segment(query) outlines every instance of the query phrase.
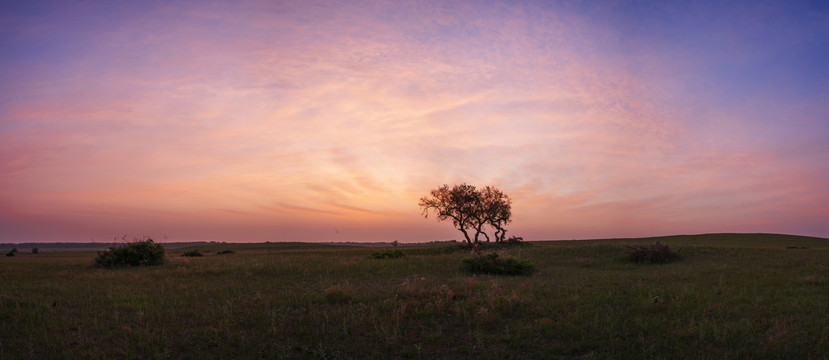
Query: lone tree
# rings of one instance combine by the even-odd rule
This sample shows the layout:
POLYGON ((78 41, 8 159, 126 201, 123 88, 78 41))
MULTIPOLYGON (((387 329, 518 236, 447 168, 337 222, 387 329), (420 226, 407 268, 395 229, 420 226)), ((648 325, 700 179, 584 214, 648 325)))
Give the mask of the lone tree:
POLYGON ((462 232, 468 245, 472 246, 480 242, 480 235, 483 234, 488 243, 491 239, 486 230, 487 226, 494 229, 493 237, 497 243, 505 240, 506 232, 505 226, 511 222, 511 198, 493 186, 487 186, 477 190, 474 186, 465 183, 451 187, 445 184, 436 189, 430 191, 430 195, 422 197, 419 202, 423 215, 428 218, 430 213, 434 213, 439 221, 451 220, 456 228, 462 232))

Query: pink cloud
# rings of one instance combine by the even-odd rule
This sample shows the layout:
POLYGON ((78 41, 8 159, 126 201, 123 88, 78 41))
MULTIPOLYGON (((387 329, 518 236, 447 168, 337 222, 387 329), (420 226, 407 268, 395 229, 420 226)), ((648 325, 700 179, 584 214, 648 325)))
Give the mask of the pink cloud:
MULTIPOLYGON (((626 236, 736 229, 803 229, 813 235, 825 230, 814 220, 825 214, 825 167, 816 160, 825 146, 801 130, 787 129, 799 145, 785 145, 779 138, 780 125, 752 121, 758 113, 746 105, 710 101, 707 95, 687 94, 682 66, 695 66, 692 59, 677 66, 675 54, 638 53, 631 59, 606 48, 618 35, 613 30, 577 15, 505 3, 503 8, 457 3, 443 7, 374 2, 336 5, 297 3, 220 6, 158 5, 109 25, 109 31, 79 34, 89 42, 89 53, 68 52, 57 63, 39 65, 44 74, 18 80, 19 93, 1 105, 0 190, 4 215, 25 219, 13 234, 45 224, 74 229, 71 234, 116 232, 118 227, 146 231, 157 227, 186 238, 233 236, 262 239, 330 237, 332 227, 365 239, 429 240, 451 234, 451 226, 421 219, 416 204, 419 196, 444 183, 496 184, 515 198, 515 232, 534 238, 626 236)), ((826 112, 817 97, 779 110, 779 117, 792 114, 809 116, 812 135, 826 131, 821 122, 826 112)))

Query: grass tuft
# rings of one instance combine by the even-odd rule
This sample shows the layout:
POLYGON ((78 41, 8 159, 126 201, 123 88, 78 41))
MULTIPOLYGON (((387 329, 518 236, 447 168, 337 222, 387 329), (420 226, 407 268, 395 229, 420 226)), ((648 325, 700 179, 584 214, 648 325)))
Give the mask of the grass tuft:
POLYGON ((326 300, 329 304, 343 304, 352 302, 353 297, 351 288, 347 286, 334 285, 329 287, 324 290, 324 296, 326 300))
POLYGON ((204 256, 202 253, 197 250, 191 250, 193 251, 188 251, 181 254, 182 257, 200 257, 204 256))

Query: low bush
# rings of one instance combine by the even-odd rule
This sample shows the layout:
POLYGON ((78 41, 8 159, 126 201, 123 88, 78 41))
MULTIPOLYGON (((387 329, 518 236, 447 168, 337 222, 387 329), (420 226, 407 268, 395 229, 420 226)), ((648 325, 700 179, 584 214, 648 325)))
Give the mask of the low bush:
POLYGON ((32 248, 31 253, 33 254, 37 254, 39 253, 39 249, 35 247, 36 248, 32 248))
POLYGON ((512 236, 506 240, 506 243, 512 245, 520 245, 524 244, 523 241, 523 237, 513 236, 512 236))
POLYGON ((6 253, 6 256, 11 257, 16 256, 16 253, 19 251, 15 248, 14 248, 10 250, 10 251, 6 253))
POLYGON ((374 259, 395 258, 399 258, 404 256, 403 252, 399 250, 388 250, 384 251, 376 252, 372 253, 370 257, 374 259))
MULTIPOLYGON (((480 242, 476 244, 471 247, 473 250, 477 248, 479 250, 503 250, 518 247, 529 247, 533 244, 528 242, 523 241, 522 237, 513 236, 509 238, 502 241, 490 242, 480 242)), ((469 245, 463 244, 464 249, 470 249, 469 245)))
POLYGON ((535 271, 535 266, 528 260, 513 258, 500 258, 497 252, 493 252, 486 255, 476 256, 472 258, 467 258, 462 261, 468 271, 474 274, 512 275, 532 275, 535 271))
POLYGON ((202 257, 203 255, 202 253, 197 250, 191 250, 193 251, 189 251, 182 253, 181 257, 202 257))
POLYGON ((162 265, 165 261, 165 249, 159 244, 148 238, 145 240, 139 240, 118 246, 113 246, 105 251, 99 252, 95 260, 95 265, 99 267, 109 268, 131 266, 141 266, 162 265))
POLYGON ((227 254, 231 254, 235 252, 231 250, 220 250, 222 251, 218 251, 217 254, 220 255, 227 254))
POLYGON ((628 260, 637 263, 645 263, 649 264, 658 263, 666 263, 678 260, 680 258, 679 254, 668 246, 657 241, 653 244, 647 245, 625 246, 625 251, 628 255, 628 260))

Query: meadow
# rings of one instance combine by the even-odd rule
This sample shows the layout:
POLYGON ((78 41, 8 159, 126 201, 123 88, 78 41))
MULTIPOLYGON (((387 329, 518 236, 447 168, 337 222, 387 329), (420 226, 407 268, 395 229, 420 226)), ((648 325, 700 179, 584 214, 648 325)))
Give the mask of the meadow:
POLYGON ((188 248, 168 250, 165 266, 106 269, 92 267, 95 251, 41 251, 38 255, 22 248, 16 257, 0 257, 0 359, 224 359, 229 358, 304 359, 443 359, 447 358, 530 359, 829 359, 829 239, 765 234, 716 234, 674 237, 543 242, 502 250, 502 255, 528 259, 538 268, 532 276, 470 275, 460 265, 471 254, 455 245, 398 246, 404 257, 376 259, 370 255, 385 248, 350 247, 321 244, 214 244, 197 248, 204 257, 180 257, 188 248), (637 264, 626 261, 623 245, 648 244, 659 241, 679 250, 682 259, 668 264, 637 264))

